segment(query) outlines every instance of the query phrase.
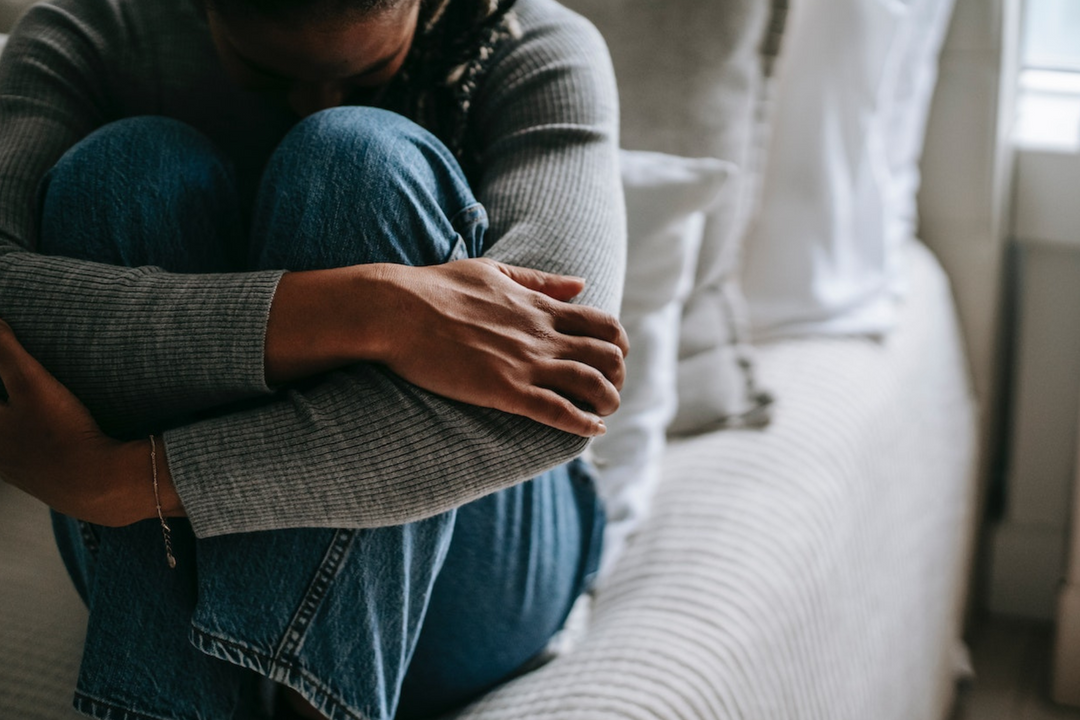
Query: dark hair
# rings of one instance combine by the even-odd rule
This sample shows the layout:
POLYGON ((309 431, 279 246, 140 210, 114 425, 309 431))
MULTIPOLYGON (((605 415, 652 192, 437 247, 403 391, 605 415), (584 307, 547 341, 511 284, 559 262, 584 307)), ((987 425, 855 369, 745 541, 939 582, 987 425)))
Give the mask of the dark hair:
POLYGON ((472 180, 480 162, 474 138, 469 137, 469 114, 474 98, 497 54, 498 48, 508 39, 518 37, 520 33, 512 8, 516 0, 199 0, 208 8, 229 16, 253 12, 265 17, 298 20, 330 21, 388 11, 407 3, 420 2, 417 33, 405 63, 386 91, 381 105, 413 120, 440 138, 456 156, 472 180))
POLYGON ((520 29, 512 10, 515 0, 421 0, 420 25, 417 38, 402 70, 389 89, 385 106, 412 119, 440 138, 458 158, 470 179, 481 159, 477 154, 475 139, 469 136, 469 115, 474 98, 498 55, 498 49, 508 40, 520 36, 520 29))

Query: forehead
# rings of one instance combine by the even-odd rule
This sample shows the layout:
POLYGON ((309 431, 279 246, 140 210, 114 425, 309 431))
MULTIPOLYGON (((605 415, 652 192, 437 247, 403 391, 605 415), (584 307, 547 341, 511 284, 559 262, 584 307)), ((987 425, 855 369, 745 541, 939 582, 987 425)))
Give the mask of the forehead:
POLYGON ((211 11, 209 15, 211 29, 218 41, 223 41, 241 58, 285 76, 313 80, 348 77, 362 72, 372 65, 407 51, 416 29, 419 3, 407 0, 388 9, 368 14, 348 12, 331 15, 322 14, 306 17, 299 11, 279 18, 250 13, 224 15, 211 11))

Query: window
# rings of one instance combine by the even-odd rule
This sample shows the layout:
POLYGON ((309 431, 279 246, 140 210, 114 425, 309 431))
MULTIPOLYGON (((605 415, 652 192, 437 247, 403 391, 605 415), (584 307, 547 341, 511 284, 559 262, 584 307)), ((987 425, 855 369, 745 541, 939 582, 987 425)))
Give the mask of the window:
POLYGON ((1019 110, 1014 138, 1019 147, 1072 152, 1080 151, 1080 0, 1026 0, 1020 84, 1019 110))
POLYGON ((1023 64, 1025 68, 1052 71, 1080 72, 1080 0, 1028 0, 1026 9, 1023 64))

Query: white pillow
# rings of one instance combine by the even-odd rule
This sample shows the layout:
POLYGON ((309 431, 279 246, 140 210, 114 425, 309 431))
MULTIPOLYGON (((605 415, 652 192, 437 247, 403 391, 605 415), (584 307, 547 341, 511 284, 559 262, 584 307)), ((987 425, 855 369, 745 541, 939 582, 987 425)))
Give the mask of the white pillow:
POLYGON ((694 287, 686 305, 681 333, 680 406, 671 432, 688 435, 723 426, 761 425, 766 418, 767 396, 756 387, 748 318, 738 281, 741 246, 758 182, 753 179, 761 165, 764 106, 769 94, 766 77, 779 47, 788 0, 561 0, 593 22, 607 40, 618 82, 621 108, 621 137, 625 147, 687 157, 710 157, 732 162, 739 168, 738 182, 729 182, 707 217, 694 287), (700 394, 698 384, 703 376, 709 380, 709 394, 700 394))
MULTIPOLYGON (((903 31, 902 44, 887 130, 892 192, 890 220, 892 227, 890 231, 900 245, 904 239, 915 237, 918 223, 917 196, 921 179, 919 164, 923 150, 931 102, 938 75, 938 59, 948 28, 955 2, 951 0, 909 0, 910 10, 903 31)), ((900 278, 899 287, 905 285, 900 278)))
POLYGON ((622 151, 621 162, 628 217, 628 246, 627 275, 621 317, 632 347, 626 362, 627 374, 618 411, 606 420, 608 433, 591 444, 592 458, 598 469, 598 490, 606 505, 608 517, 600 575, 605 576, 625 546, 626 539, 647 514, 650 501, 660 477, 667 427, 675 413, 680 318, 682 307, 693 286, 705 220, 704 212, 716 199, 735 166, 718 160, 682 158, 658 153, 622 151))
POLYGON ((802 0, 792 8, 779 71, 772 140, 765 173, 761 205, 746 243, 743 283, 756 338, 813 334, 883 334, 893 326, 902 283, 902 246, 913 235, 917 164, 936 71, 936 60, 953 0, 802 0))

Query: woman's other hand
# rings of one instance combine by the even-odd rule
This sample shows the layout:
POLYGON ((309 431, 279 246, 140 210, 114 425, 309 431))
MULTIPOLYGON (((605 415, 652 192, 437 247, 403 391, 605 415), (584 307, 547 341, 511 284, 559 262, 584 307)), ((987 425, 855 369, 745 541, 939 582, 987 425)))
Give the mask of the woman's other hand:
POLYGON ((275 385, 360 360, 378 361, 419 387, 455 400, 521 415, 561 430, 583 436, 596 436, 606 432, 601 418, 617 410, 628 348, 625 332, 615 317, 593 308, 568 302, 583 290, 584 280, 501 264, 487 259, 468 259, 423 268, 379 263, 325 271, 287 273, 281 280, 268 323, 266 351, 267 381, 275 385))
POLYGON ((0 378, 6 391, 0 402, 0 478, 37 498, 61 513, 98 524, 114 526, 127 524, 149 516, 147 508, 153 508, 149 451, 138 443, 122 443, 106 436, 83 404, 22 347, 10 326, 0 320, 0 378), (145 494, 131 493, 127 486, 138 475, 145 480, 145 494))

